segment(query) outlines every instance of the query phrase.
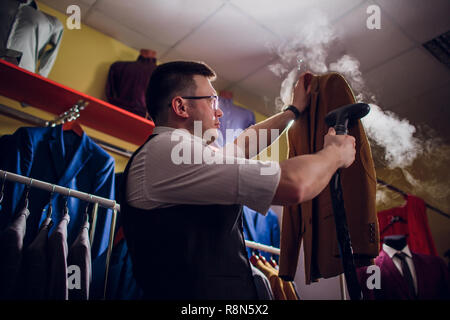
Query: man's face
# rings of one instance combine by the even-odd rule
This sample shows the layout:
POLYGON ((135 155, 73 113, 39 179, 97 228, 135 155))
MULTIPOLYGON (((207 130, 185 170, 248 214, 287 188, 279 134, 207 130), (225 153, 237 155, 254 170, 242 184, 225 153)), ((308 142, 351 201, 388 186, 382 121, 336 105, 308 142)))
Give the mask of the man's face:
MULTIPOLYGON (((191 119, 193 121, 201 121, 202 125, 202 136, 206 130, 211 130, 207 133, 211 133, 212 130, 214 135, 217 139, 218 131, 219 126, 220 128, 220 123, 219 119, 223 114, 222 110, 218 106, 216 99, 219 98, 206 98, 194 100, 194 99, 187 100, 189 107, 191 119)), ((212 86, 210 82, 206 77, 195 74, 193 78, 196 84, 196 90, 194 96, 198 97, 205 96, 216 96, 217 94, 215 90, 212 86)))

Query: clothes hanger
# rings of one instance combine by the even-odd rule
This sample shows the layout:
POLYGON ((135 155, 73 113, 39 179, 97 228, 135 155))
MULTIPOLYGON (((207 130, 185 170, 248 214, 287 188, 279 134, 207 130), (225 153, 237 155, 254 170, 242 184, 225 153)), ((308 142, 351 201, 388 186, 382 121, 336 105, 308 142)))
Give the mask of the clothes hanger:
POLYGON ((380 236, 384 234, 390 227, 396 223, 402 223, 407 224, 407 220, 399 216, 392 216, 391 220, 387 226, 381 231, 380 236))
POLYGON ((52 203, 52 199, 54 194, 55 188, 57 186, 53 185, 52 188, 52 190, 49 197, 48 208, 46 216, 47 219, 51 219, 52 215, 53 208, 52 203))
POLYGON ((82 136, 84 132, 82 128, 78 122, 76 121, 70 121, 64 123, 62 129, 63 127, 63 131, 70 131, 70 130, 74 132, 79 136, 81 137, 82 136))
MULTIPOLYGON (((86 204, 85 211, 83 219, 83 224, 82 228, 84 228, 86 223, 90 224, 89 223, 89 211, 88 213, 90 204, 88 201, 86 204)), ((92 195, 90 195, 91 200, 92 199, 92 195)))
POLYGON ((66 220, 67 221, 67 225, 70 221, 70 218, 68 204, 68 199, 70 196, 71 189, 69 189, 68 194, 66 197, 64 208, 63 210, 64 214, 62 220, 66 220))
POLYGON ((249 259, 252 264, 256 267, 258 263, 259 259, 259 257, 257 251, 258 250, 253 249, 252 251, 252 255, 249 259))
POLYGON ((29 203, 29 194, 33 181, 32 177, 31 179, 30 177, 30 183, 28 184, 27 185, 25 197, 24 202, 24 206, 23 210, 28 209, 29 203))
POLYGON ((2 184, 0 192, 0 212, 2 208, 2 204, 1 206, 4 196, 4 190, 6 179, 7 174, 5 170, 4 175, 2 180, 2 184))
POLYGON ((272 254, 270 258, 268 261, 270 265, 274 268, 277 268, 278 266, 276 261, 273 256, 272 254))

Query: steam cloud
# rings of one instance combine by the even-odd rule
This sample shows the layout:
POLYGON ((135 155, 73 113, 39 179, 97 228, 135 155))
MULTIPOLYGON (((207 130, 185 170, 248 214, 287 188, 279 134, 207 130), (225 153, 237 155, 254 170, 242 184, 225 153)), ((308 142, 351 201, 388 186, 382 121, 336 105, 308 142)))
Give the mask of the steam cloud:
MULTIPOLYGON (((371 107, 371 111, 362 121, 370 141, 381 147, 384 151, 384 161, 389 169, 400 168, 405 178, 413 187, 413 191, 426 191, 436 199, 450 196, 449 186, 441 186, 437 184, 437 179, 432 180, 428 177, 415 178, 409 171, 414 161, 419 155, 426 156, 434 155, 442 144, 436 141, 416 138, 417 130, 407 119, 401 119, 391 111, 384 111, 377 104, 376 97, 366 88, 360 68, 360 64, 357 59, 347 54, 327 65, 328 49, 337 38, 335 31, 324 13, 315 9, 303 14, 300 25, 296 28, 296 39, 290 39, 282 43, 277 47, 268 48, 279 57, 279 62, 268 67, 277 77, 285 77, 281 85, 280 96, 275 101, 276 108, 280 109, 291 101, 293 87, 300 73, 309 70, 316 74, 321 74, 332 71, 342 74, 350 84, 356 96, 357 101, 369 103, 371 107)), ((384 202, 386 198, 386 193, 382 188, 378 188, 377 201, 384 202)), ((440 155, 442 159, 449 160, 450 150, 445 150, 440 155)), ((436 169, 436 159, 431 159, 429 164, 435 164, 432 169, 436 169)))

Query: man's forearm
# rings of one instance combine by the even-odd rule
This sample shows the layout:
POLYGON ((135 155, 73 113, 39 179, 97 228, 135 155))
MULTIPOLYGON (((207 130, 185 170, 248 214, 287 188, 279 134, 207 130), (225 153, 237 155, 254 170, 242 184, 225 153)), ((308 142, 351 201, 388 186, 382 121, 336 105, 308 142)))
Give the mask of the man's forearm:
POLYGON ((280 181, 272 204, 285 205, 298 203, 310 200, 319 194, 328 184, 332 176, 342 164, 337 148, 333 146, 329 146, 314 154, 294 157, 281 162, 280 164, 281 170, 281 174, 280 181))
POLYGON ((281 112, 248 128, 235 139, 234 144, 243 150, 245 158, 249 159, 257 155, 273 143, 286 128, 291 121, 295 120, 295 115, 290 111, 285 112, 281 112), (261 130, 265 130, 264 134, 261 130))

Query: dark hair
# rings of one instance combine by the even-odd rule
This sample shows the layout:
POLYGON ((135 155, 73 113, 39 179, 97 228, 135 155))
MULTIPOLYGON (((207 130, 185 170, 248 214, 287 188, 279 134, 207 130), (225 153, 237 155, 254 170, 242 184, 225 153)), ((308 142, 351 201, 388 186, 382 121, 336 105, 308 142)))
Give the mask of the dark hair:
POLYGON ((152 73, 146 93, 146 102, 148 111, 152 119, 158 122, 165 121, 167 117, 167 112, 172 99, 175 95, 195 95, 196 86, 192 76, 197 75, 204 76, 211 80, 215 80, 216 74, 209 66, 202 62, 186 61, 175 61, 158 65, 152 73))

